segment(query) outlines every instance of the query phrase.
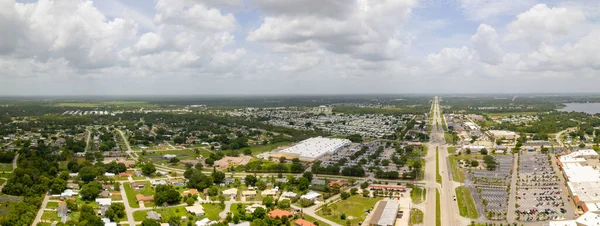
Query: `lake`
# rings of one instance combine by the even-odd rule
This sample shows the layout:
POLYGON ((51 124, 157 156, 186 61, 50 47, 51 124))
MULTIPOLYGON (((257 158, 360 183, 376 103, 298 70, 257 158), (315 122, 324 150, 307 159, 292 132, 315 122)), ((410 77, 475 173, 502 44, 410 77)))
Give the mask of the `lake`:
POLYGON ((566 107, 557 110, 561 111, 570 112, 574 111, 577 112, 582 112, 590 114, 593 114, 600 113, 600 103, 565 103, 566 107))

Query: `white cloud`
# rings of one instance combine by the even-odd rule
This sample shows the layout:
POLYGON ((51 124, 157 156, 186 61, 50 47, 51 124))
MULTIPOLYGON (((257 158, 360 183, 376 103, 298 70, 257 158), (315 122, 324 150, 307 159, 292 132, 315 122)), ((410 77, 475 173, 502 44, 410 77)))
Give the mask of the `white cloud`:
POLYGON ((482 62, 489 64, 494 65, 501 63, 504 53, 499 44, 499 39, 495 29, 490 26, 485 24, 482 24, 478 27, 476 35, 471 36, 471 42, 473 43, 474 49, 482 62))
POLYGON ((583 13, 575 9, 559 8, 556 7, 550 8, 543 4, 537 4, 529 10, 518 15, 516 20, 508 25, 508 34, 505 39, 509 41, 519 40, 523 40, 535 46, 542 42, 546 42, 555 40, 555 38, 567 36, 572 31, 582 26, 585 21, 585 17, 583 13))
POLYGON ((515 15, 520 12, 530 7, 535 4, 535 0, 459 0, 460 6, 467 17, 472 20, 479 21, 483 21, 492 20, 498 17, 506 15, 515 15))

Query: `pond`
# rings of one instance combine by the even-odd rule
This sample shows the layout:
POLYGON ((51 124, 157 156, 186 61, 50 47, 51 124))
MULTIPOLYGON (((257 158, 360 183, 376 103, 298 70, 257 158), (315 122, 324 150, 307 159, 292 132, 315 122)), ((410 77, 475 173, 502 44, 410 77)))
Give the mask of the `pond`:
POLYGON ((558 109, 559 111, 570 112, 574 111, 577 112, 582 112, 590 114, 595 114, 600 113, 600 103, 565 103, 566 107, 562 108, 563 109, 558 109))

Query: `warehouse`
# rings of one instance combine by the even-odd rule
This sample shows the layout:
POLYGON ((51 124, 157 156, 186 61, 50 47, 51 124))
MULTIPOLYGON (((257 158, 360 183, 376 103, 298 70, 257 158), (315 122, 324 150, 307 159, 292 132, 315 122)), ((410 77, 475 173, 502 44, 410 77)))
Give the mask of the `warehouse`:
POLYGON ((376 226, 391 226, 395 225, 398 217, 399 209, 399 205, 398 201, 392 200, 387 201, 382 201, 378 202, 372 213, 368 216, 363 225, 376 226))
POLYGON ((300 142, 293 146, 282 150, 279 152, 272 155, 273 157, 284 156, 287 158, 291 158, 296 157, 306 161, 312 161, 326 154, 335 154, 338 150, 351 144, 351 141, 347 139, 341 139, 318 137, 313 137, 300 142))

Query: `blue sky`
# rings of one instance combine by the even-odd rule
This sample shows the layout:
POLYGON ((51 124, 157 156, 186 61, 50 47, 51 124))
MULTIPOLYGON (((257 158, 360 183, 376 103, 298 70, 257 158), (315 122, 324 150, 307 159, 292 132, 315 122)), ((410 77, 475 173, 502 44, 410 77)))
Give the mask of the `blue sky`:
POLYGON ((223 94, 444 93, 487 92, 596 92, 595 84, 599 84, 600 56, 595 40, 600 40, 600 2, 593 0, 552 1, 529 0, 212 0, 105 0, 101 1, 81 0, 64 1, 52 0, 5 0, 0 3, 0 28, 8 34, 0 45, 0 95, 223 94))

